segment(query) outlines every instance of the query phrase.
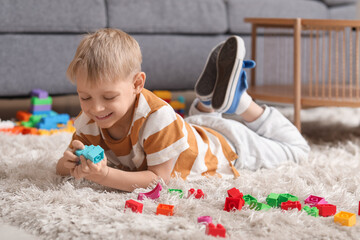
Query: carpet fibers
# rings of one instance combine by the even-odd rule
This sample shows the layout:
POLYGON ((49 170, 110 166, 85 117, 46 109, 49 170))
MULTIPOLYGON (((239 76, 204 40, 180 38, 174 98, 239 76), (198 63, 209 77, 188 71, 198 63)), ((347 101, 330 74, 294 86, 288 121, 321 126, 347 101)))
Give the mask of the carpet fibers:
MULTIPOLYGON (((336 205, 338 211, 345 211, 357 214, 360 197, 360 110, 347 108, 317 108, 302 111, 303 132, 312 149, 309 159, 299 164, 287 163, 274 170, 263 169, 255 172, 241 169, 239 179, 222 179, 216 178, 202 179, 185 182, 174 178, 168 186, 164 186, 158 201, 144 200, 143 214, 138 214, 128 211, 124 212, 125 200, 136 199, 139 192, 145 192, 151 189, 138 189, 132 193, 112 190, 84 180, 75 180, 71 177, 63 178, 55 175, 55 165, 70 141, 72 134, 62 133, 50 136, 8 135, 0 132, 0 221, 19 227, 41 239, 212 239, 205 234, 205 226, 197 223, 197 217, 206 215, 211 216, 215 224, 220 223, 225 227, 228 239, 360 239, 360 222, 352 227, 341 226, 333 222, 334 217, 312 217, 301 211, 293 210, 284 212, 279 209, 271 209, 267 211, 255 211, 246 206, 240 211, 230 213, 223 210, 228 189, 235 187, 245 194, 250 194, 263 203, 269 193, 289 193, 298 197, 302 204, 310 194, 323 197, 330 203, 336 205), (189 188, 202 189, 206 194, 206 199, 181 198, 169 194, 167 188, 183 189, 186 193, 189 188), (159 203, 175 205, 175 216, 155 215, 156 208, 159 203)), ((285 108, 280 110, 291 119, 292 110, 285 108)))

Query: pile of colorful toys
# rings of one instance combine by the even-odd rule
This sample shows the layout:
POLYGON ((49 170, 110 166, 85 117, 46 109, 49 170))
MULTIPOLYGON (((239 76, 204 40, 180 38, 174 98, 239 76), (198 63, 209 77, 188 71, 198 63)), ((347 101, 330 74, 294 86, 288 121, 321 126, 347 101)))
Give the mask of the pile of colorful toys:
POLYGON ((185 98, 182 96, 180 96, 175 100, 172 99, 172 94, 170 91, 160 90, 156 90, 152 92, 154 93, 154 94, 168 103, 175 111, 176 112, 184 118, 186 105, 185 102, 185 98))
MULTIPOLYGON (((284 211, 295 209, 306 211, 308 215, 316 217, 320 216, 325 217, 334 216, 334 222, 338 223, 345 226, 353 226, 356 222, 356 215, 352 213, 341 211, 336 214, 336 206, 328 203, 324 198, 312 195, 309 196, 304 202, 305 206, 303 208, 297 197, 288 193, 279 194, 275 193, 270 193, 266 199, 266 203, 261 203, 257 201, 257 199, 250 195, 243 195, 237 188, 233 188, 227 191, 228 195, 225 200, 224 209, 222 210, 229 212, 240 211, 244 205, 249 205, 249 209, 252 209, 256 211, 264 210, 268 210, 272 208, 280 208, 284 211)), ((196 220, 200 223, 207 224, 205 234, 217 237, 226 237, 226 230, 224 226, 220 224, 213 224, 211 216, 201 216, 196 220)), ((142 200, 145 198, 149 198, 154 200, 160 197, 160 191, 163 189, 159 182, 154 189, 147 193, 138 193, 138 200, 142 200)), ((143 203, 131 199, 126 201, 125 208, 137 213, 142 213, 143 207, 143 203)), ((174 205, 159 204, 156 210, 156 215, 160 214, 170 216, 174 216, 174 205)), ((204 199, 206 196, 201 189, 189 189, 187 198, 192 197, 199 199, 204 199)), ((168 189, 169 193, 176 193, 181 199, 183 196, 183 191, 180 189, 168 189)), ((360 200, 359 202, 359 216, 360 214, 360 200)))
POLYGON ((74 132, 75 130, 73 123, 68 114, 59 114, 52 110, 52 97, 45 91, 41 89, 34 89, 31 93, 31 105, 29 111, 18 111, 16 115, 18 122, 6 121, 0 121, 0 131, 1 131, 13 134, 23 134, 44 135, 48 135, 59 132, 74 132))
MULTIPOLYGON (((258 202, 256 198, 250 195, 244 195, 235 187, 227 191, 228 197, 226 197, 223 210, 228 212, 241 211, 244 205, 249 205, 249 208, 257 211, 264 210, 268 210, 272 208, 280 208, 284 211, 295 209, 299 211, 303 210, 309 215, 316 217, 320 216, 325 217, 334 216, 334 222, 338 223, 345 226, 353 226, 356 222, 356 214, 342 211, 336 213, 336 206, 327 202, 324 198, 312 195, 304 200, 304 208, 297 197, 288 193, 279 194, 275 193, 270 193, 266 199, 266 204, 258 202)), ((138 193, 137 201, 130 199, 125 202, 125 210, 129 209, 133 212, 138 213, 142 213, 143 209, 143 203, 139 202, 146 198, 154 200, 158 199, 163 188, 159 182, 155 188, 148 192, 142 193, 138 193)), ((200 223, 206 224, 205 234, 217 237, 226 237, 226 230, 224 226, 219 223, 215 225, 212 221, 211 216, 201 216, 196 220, 200 223)), ((104 157, 104 150, 99 146, 92 146, 87 146, 82 150, 77 150, 75 155, 79 156, 82 155, 95 163, 100 162, 104 157)), ((174 205, 165 204, 159 203, 156 209, 156 215, 160 215, 173 216, 175 207, 174 205)), ((200 189, 192 188, 188 190, 187 198, 192 197, 196 199, 202 199, 206 198, 206 194, 200 189)), ((183 198, 184 194, 182 189, 168 189, 169 194, 177 194, 178 198, 183 198)), ((358 215, 360 215, 360 200, 359 205, 358 215)))

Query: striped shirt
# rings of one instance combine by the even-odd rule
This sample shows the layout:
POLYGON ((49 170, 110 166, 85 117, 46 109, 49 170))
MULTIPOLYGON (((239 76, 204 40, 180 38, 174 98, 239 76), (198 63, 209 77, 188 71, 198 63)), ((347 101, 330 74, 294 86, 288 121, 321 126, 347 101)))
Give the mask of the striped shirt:
POLYGON ((174 112, 173 108, 164 101, 156 96, 150 91, 143 89, 136 99, 135 107, 131 125, 126 136, 120 140, 116 140, 111 137, 107 130, 99 128, 96 123, 85 114, 81 112, 74 122, 76 130, 73 136, 73 140, 78 139, 86 145, 100 145, 105 151, 109 164, 122 170, 131 171, 139 171, 146 170, 148 166, 152 166, 160 164, 174 158, 172 177, 178 176, 184 179, 195 178, 202 175, 215 175, 220 176, 224 175, 239 176, 238 171, 234 168, 233 163, 238 157, 233 148, 228 142, 223 135, 209 128, 195 125, 187 123, 183 118, 174 112))

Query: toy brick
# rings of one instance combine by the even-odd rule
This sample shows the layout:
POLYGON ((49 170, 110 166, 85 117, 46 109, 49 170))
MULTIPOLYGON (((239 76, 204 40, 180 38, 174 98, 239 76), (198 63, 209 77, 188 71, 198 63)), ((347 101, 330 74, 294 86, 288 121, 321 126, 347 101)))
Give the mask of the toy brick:
POLYGON ((41 135, 50 135, 50 132, 48 130, 42 129, 38 129, 38 134, 41 135))
POLYGON ((48 96, 47 98, 41 98, 35 97, 31 97, 31 104, 34 105, 51 105, 52 103, 52 97, 48 96))
POLYGON ((206 227, 206 232, 205 230, 206 235, 210 235, 216 237, 218 236, 221 237, 225 238, 226 236, 226 230, 221 224, 217 224, 216 227, 213 223, 209 223, 206 227))
POLYGON ((96 164, 97 163, 101 161, 104 157, 104 149, 99 146, 89 145, 91 146, 85 146, 85 148, 81 150, 76 150, 75 153, 78 156, 82 155, 87 159, 91 161, 96 164))
POLYGON ((188 191, 188 197, 192 196, 192 195, 197 199, 204 199, 205 197, 205 195, 201 189, 194 190, 196 189, 192 188, 189 190, 188 191))
POLYGON ((23 132, 24 127, 22 126, 14 126, 16 127, 12 128, 10 132, 13 134, 19 134, 23 132))
POLYGON ((272 193, 271 193, 267 196, 266 200, 267 204, 271 206, 272 207, 278 207, 278 199, 280 194, 272 193))
POLYGON ((343 211, 341 211, 334 215, 334 222, 338 223, 345 226, 352 226, 356 224, 356 216, 355 214, 343 211))
POLYGON ((285 194, 279 194, 278 201, 278 207, 282 206, 281 205, 281 203, 289 201, 298 201, 298 197, 295 196, 288 193, 283 193, 285 194))
POLYGON ((156 215, 157 215, 161 214, 159 215, 173 216, 174 212, 173 213, 174 209, 174 206, 172 205, 163 204, 159 204, 157 208, 156 215))
POLYGON ((323 197, 319 197, 314 195, 310 195, 309 197, 305 199, 304 203, 310 205, 311 207, 315 207, 318 204, 327 204, 327 202, 323 197))
POLYGON ((50 111, 52 107, 51 105, 31 105, 30 107, 30 111, 33 112, 46 111, 50 111))
POLYGON ((282 202, 281 205, 281 209, 284 210, 291 210, 297 208, 300 212, 301 208, 301 203, 298 201, 292 201, 290 200, 286 202, 282 202))
POLYGON ((162 187, 160 183, 158 183, 154 189, 146 193, 140 193, 138 194, 138 198, 136 199, 141 200, 142 200, 146 197, 147 198, 154 199, 152 200, 159 198, 160 196, 160 192, 162 189, 162 187))
POLYGON ((331 204, 317 204, 316 207, 319 211, 319 215, 325 217, 332 216, 336 214, 336 206, 331 204))
POLYGON ((44 90, 40 89, 34 89, 32 90, 30 95, 36 97, 40 98, 41 99, 47 98, 48 96, 48 92, 44 90))
POLYGON ((39 131, 35 128, 24 128, 22 132, 22 134, 27 135, 25 134, 37 135, 37 131, 39 131))
POLYGON ((265 211, 271 209, 271 206, 266 204, 257 202, 258 201, 252 200, 254 201, 251 201, 249 205, 250 209, 252 209, 256 211, 265 210, 265 211))
POLYGON ((180 197, 178 198, 183 198, 183 190, 179 189, 168 189, 168 192, 171 194, 176 194, 180 197))
POLYGON ((169 103, 172 108, 176 110, 179 109, 185 109, 186 106, 185 103, 184 103, 177 101, 172 101, 169 103))
POLYGON ((243 195, 238 189, 234 187, 234 188, 231 189, 227 191, 229 197, 236 198, 243 198, 243 195))
POLYGON ((198 222, 199 223, 203 223, 208 224, 212 222, 212 218, 209 216, 200 216, 200 218, 199 216, 197 220, 198 222))
POLYGON ((28 112, 24 111, 18 111, 16 114, 16 119, 18 119, 20 121, 29 121, 30 118, 32 114, 28 112))
POLYGON ((128 208, 129 208, 133 211, 131 212, 142 213, 143 208, 143 204, 131 199, 125 202, 125 209, 128 208))
POLYGON ((28 122, 23 121, 22 123, 21 121, 21 125, 25 127, 29 127, 30 128, 35 127, 35 124, 31 121, 26 121, 28 122))
POLYGON ((243 198, 245 202, 245 204, 249 204, 253 201, 257 202, 257 199, 254 197, 248 194, 246 195, 244 195, 243 198))
POLYGON ((51 114, 51 111, 50 110, 46 110, 44 111, 32 111, 32 114, 35 115, 43 115, 47 116, 51 114))
POLYGON ((320 216, 319 215, 319 209, 315 207, 304 206, 302 209, 303 210, 306 212, 308 213, 306 214, 316 217, 320 216))
POLYGON ((156 90, 152 92, 158 97, 169 103, 171 101, 172 97, 172 93, 169 91, 160 90, 156 90))
POLYGON ((239 198, 227 197, 225 202, 224 209, 224 210, 228 212, 237 210, 241 210, 245 203, 245 201, 241 198, 239 198))

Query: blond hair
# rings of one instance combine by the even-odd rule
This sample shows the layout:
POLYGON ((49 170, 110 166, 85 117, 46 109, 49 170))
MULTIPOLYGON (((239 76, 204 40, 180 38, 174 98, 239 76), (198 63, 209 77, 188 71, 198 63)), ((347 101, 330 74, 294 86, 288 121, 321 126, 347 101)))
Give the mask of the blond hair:
POLYGON ((76 83, 76 75, 79 68, 83 68, 87 73, 87 78, 90 83, 100 83, 97 81, 112 81, 121 78, 125 78, 133 73, 140 72, 141 70, 142 57, 139 45, 135 39, 126 33, 120 30, 106 28, 108 29, 101 29, 91 34, 85 36, 80 43, 74 57, 67 70, 66 74, 72 83, 76 83))

